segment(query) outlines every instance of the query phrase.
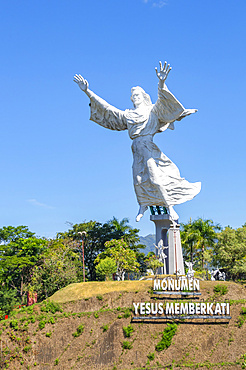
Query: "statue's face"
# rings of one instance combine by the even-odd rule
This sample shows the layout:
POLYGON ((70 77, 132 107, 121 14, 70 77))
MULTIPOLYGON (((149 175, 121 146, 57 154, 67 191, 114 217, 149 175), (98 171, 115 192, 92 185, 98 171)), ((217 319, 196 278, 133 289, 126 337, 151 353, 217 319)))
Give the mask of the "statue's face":
POLYGON ((134 91, 133 89, 132 95, 132 99, 133 103, 136 108, 144 101, 144 97, 141 91, 137 89, 135 89, 134 91))

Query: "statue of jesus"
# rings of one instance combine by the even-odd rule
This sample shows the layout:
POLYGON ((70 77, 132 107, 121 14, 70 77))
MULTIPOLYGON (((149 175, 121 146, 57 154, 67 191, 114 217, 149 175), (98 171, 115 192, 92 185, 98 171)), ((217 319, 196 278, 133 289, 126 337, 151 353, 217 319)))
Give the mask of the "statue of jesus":
POLYGON ((193 198, 200 192, 201 186, 201 182, 190 183, 180 176, 179 168, 154 144, 153 138, 156 133, 160 133, 168 129, 174 130, 174 121, 179 121, 188 115, 197 111, 196 109, 185 109, 182 105, 168 89, 165 82, 171 69, 170 65, 165 62, 163 66, 160 61, 159 72, 156 67, 156 74, 159 80, 158 87, 158 98, 155 104, 152 104, 150 97, 141 87, 137 86, 131 89, 131 99, 135 109, 120 110, 109 104, 90 90, 87 80, 80 75, 75 75, 74 80, 90 99, 91 120, 106 128, 113 130, 128 130, 129 135, 132 140, 133 164, 133 182, 136 195, 139 206, 139 210, 135 221, 139 221, 149 206, 162 206, 166 208, 173 220, 177 221, 179 217, 173 208, 174 205, 183 203, 193 198))

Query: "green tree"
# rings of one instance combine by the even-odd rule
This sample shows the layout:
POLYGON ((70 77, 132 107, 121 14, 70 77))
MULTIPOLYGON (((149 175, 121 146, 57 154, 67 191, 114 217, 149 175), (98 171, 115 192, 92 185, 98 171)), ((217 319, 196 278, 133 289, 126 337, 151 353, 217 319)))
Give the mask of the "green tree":
POLYGON ((140 245, 139 229, 133 228, 129 225, 129 219, 127 218, 123 218, 120 222, 117 218, 113 217, 113 219, 107 222, 113 226, 117 234, 112 238, 115 239, 123 239, 131 250, 133 250, 136 254, 136 259, 139 264, 139 272, 141 273, 145 273, 147 267, 145 262, 146 254, 140 251, 145 248, 145 245, 141 244, 140 245))
POLYGON ((212 255, 213 251, 217 238, 217 231, 220 230, 219 225, 214 224, 212 220, 204 220, 200 218, 194 221, 189 220, 188 224, 181 224, 181 240, 184 252, 185 258, 191 260, 191 261, 195 260, 195 267, 203 271, 204 267, 208 268, 208 264, 212 261, 212 255))
POLYGON ((116 263, 114 259, 110 257, 106 257, 105 259, 100 260, 96 268, 97 273, 105 277, 105 280, 109 280, 111 275, 115 273, 116 273, 117 269, 116 263))
POLYGON ((108 224, 114 227, 112 228, 121 233, 122 233, 122 237, 131 227, 129 225, 129 220, 128 218, 124 218, 120 221, 115 217, 113 217, 111 221, 110 219, 108 222, 108 224))
POLYGON ((0 229, 0 244, 6 244, 12 241, 15 241, 21 238, 24 239, 30 238, 34 236, 36 234, 29 230, 27 226, 24 226, 23 225, 15 227, 11 226, 4 226, 4 227, 0 229))
POLYGON ((98 255, 96 259, 95 258, 95 263, 100 261, 108 256, 112 258, 115 262, 117 267, 117 274, 120 280, 124 280, 124 273, 133 271, 138 272, 139 263, 136 260, 136 253, 132 250, 131 250, 123 239, 118 240, 115 239, 105 242, 105 247, 106 247, 105 251, 98 255))
POLYGON ((0 318, 1 320, 4 316, 5 315, 10 313, 13 309, 17 302, 16 295, 16 290, 14 289, 8 289, 8 287, 3 282, 0 287, 0 318))
POLYGON ((48 247, 40 257, 40 262, 38 266, 35 266, 32 272, 32 279, 30 284, 30 288, 38 293, 39 300, 45 299, 53 294, 58 290, 72 283, 80 281, 81 277, 81 265, 79 262, 78 254, 74 252, 74 245, 68 240, 51 240, 48 247))
POLYGON ((112 225, 107 224, 109 223, 102 224, 98 222, 94 221, 90 221, 79 224, 72 225, 72 229, 68 230, 68 232, 62 234, 58 234, 58 237, 63 239, 69 238, 76 242, 75 250, 78 254, 82 266, 82 250, 81 235, 78 233, 85 231, 86 235, 84 239, 84 254, 86 270, 88 271, 88 276, 90 280, 96 280, 96 273, 94 261, 98 254, 105 249, 104 244, 106 241, 112 239, 115 235, 115 230, 112 225))
POLYGON ((27 291, 27 286, 31 279, 31 273, 33 268, 39 261, 41 252, 45 249, 47 245, 47 241, 43 239, 34 237, 33 236, 26 239, 20 237, 16 237, 11 240, 8 244, 4 244, 0 245, 0 274, 1 280, 5 282, 7 288, 16 290, 22 302, 27 291))
POLYGON ((154 252, 149 252, 146 257, 145 261, 148 268, 153 270, 155 275, 157 274, 158 270, 159 267, 163 267, 163 262, 159 261, 158 257, 156 256, 154 252))
POLYGON ((194 228, 194 225, 191 219, 190 219, 188 223, 184 224, 181 224, 181 236, 182 246, 184 251, 185 259, 193 263, 194 254, 196 253, 196 243, 200 236, 200 233, 198 229, 194 228))
POLYGON ((218 234, 218 242, 215 247, 215 251, 213 261, 214 265, 226 270, 227 278, 237 279, 241 276, 246 276, 246 223, 241 228, 235 229, 228 226, 218 234))
POLYGON ((143 254, 139 253, 139 248, 145 248, 139 242, 138 229, 134 229, 129 226, 127 217, 120 221, 119 222, 114 216, 113 219, 103 224, 95 221, 91 221, 73 225, 71 229, 64 233, 60 233, 56 236, 59 238, 70 238, 77 242, 76 250, 82 263, 82 250, 81 235, 78 233, 85 231, 86 235, 84 239, 84 247, 85 263, 88 274, 88 278, 91 280, 96 280, 97 275, 94 262, 97 256, 105 250, 105 242, 114 239, 123 239, 127 244, 129 248, 135 251, 137 260, 143 265, 143 254))

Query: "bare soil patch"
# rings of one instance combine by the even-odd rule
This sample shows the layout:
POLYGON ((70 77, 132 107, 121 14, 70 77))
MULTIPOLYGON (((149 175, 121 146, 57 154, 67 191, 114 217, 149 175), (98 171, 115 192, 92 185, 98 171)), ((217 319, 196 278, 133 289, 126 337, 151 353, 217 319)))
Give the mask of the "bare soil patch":
POLYGON ((165 322, 151 323, 131 322, 132 318, 131 310, 132 302, 147 301, 156 301, 151 291, 151 281, 146 281, 135 284, 122 284, 122 290, 119 283, 107 287, 105 283, 97 283, 86 292, 86 287, 82 283, 80 292, 78 284, 73 284, 53 296, 53 302, 60 302, 63 312, 44 311, 44 303, 36 305, 28 311, 18 312, 14 318, 0 322, 1 338, 1 369, 36 369, 40 370, 95 369, 115 370, 138 369, 198 369, 202 368, 225 369, 242 369, 246 360, 246 322, 239 327, 238 320, 242 307, 246 307, 246 288, 239 284, 227 282, 219 283, 228 286, 228 292, 222 296, 215 294, 213 288, 219 282, 201 282, 202 295, 199 300, 221 301, 230 300, 232 318, 229 323, 213 322, 189 322, 179 323, 176 335, 173 337, 171 346, 160 352, 155 350, 156 345, 161 339, 164 328, 169 324, 165 322), (130 337, 124 337, 123 328, 129 325, 133 326, 133 331, 130 337), (123 349, 123 344, 126 340, 131 345, 131 349, 123 349), (76 336, 79 326, 82 332, 76 336), (65 293, 69 291, 69 299, 65 293), (75 299, 77 294, 79 298, 75 299))

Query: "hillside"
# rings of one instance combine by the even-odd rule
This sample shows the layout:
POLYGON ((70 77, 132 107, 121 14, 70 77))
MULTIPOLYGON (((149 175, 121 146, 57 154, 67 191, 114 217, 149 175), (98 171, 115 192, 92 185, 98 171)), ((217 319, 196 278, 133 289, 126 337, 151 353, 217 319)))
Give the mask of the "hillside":
POLYGON ((228 282, 220 283, 228 287, 228 291, 224 296, 214 293, 214 287, 219 282, 201 282, 202 300, 212 300, 223 302, 230 299, 232 318, 229 323, 223 322, 180 322, 171 343, 170 347, 158 353, 155 348, 162 336, 163 331, 167 326, 167 322, 151 323, 131 322, 132 314, 130 310, 133 302, 151 301, 151 281, 126 281, 124 282, 99 282, 72 284, 54 294, 49 302, 44 302, 23 310, 16 310, 16 318, 0 321, 1 339, 1 369, 38 369, 42 370, 93 369, 117 370, 130 369, 163 369, 167 368, 180 369, 200 368, 227 369, 242 369, 246 360, 246 324, 245 315, 240 314, 242 307, 246 307, 246 288, 242 285, 228 282), (129 338, 124 336, 123 327, 132 326, 133 330, 129 338), (124 350, 123 346, 132 347, 124 350))
POLYGON ((145 236, 146 237, 140 236, 140 244, 142 244, 146 246, 144 249, 141 249, 141 252, 145 253, 146 255, 150 252, 154 252, 155 254, 155 249, 156 251, 154 244, 156 241, 155 234, 147 234, 149 235, 145 236))

